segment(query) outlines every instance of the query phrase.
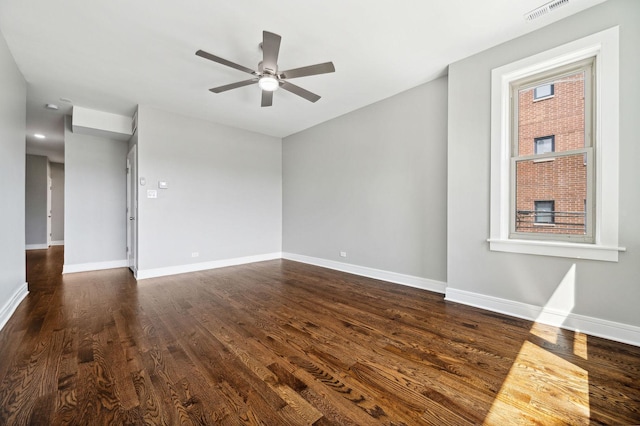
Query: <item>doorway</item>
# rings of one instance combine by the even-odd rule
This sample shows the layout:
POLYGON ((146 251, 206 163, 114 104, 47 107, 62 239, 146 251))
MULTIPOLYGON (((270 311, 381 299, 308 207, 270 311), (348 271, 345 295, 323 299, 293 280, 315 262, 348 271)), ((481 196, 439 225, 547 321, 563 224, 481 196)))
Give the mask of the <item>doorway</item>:
POLYGON ((127 177, 126 181, 127 189, 127 206, 126 210, 127 232, 127 264, 135 276, 137 272, 137 186, 137 145, 133 145, 127 156, 127 177))
POLYGON ((52 199, 53 181, 51 177, 50 166, 47 162, 47 169, 48 173, 47 180, 47 228, 46 232, 47 234, 47 247, 50 247, 52 242, 52 199))

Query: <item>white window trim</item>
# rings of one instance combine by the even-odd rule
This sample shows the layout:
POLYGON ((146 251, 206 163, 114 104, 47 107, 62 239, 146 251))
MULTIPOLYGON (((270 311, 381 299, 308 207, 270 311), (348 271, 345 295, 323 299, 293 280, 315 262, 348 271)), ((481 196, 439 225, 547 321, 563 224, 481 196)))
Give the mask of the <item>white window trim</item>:
POLYGON ((618 221, 619 179, 618 174, 619 148, 619 29, 617 26, 492 70, 491 125, 491 211, 489 247, 493 251, 577 258, 618 262, 618 252, 626 250, 618 245, 618 221), (595 242, 591 244, 556 241, 509 239, 510 209, 510 170, 511 150, 510 83, 518 79, 595 56, 596 69, 595 94, 596 99, 595 122, 595 173, 596 185, 595 189, 596 213, 595 242))

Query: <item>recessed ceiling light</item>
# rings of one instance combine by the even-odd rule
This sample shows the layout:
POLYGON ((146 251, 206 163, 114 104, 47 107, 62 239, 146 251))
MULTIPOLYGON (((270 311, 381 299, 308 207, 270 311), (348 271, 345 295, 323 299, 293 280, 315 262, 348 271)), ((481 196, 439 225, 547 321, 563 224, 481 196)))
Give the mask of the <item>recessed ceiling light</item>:
POLYGON ((48 102, 45 106, 46 109, 53 110, 57 110, 59 109, 58 105, 53 104, 49 103, 48 102))
POLYGON ((61 98, 58 99, 62 102, 71 103, 72 103, 72 100, 68 98, 61 97, 61 98))
POLYGON ((45 135, 37 133, 33 135, 35 136, 34 137, 38 138, 39 139, 45 139, 45 135))

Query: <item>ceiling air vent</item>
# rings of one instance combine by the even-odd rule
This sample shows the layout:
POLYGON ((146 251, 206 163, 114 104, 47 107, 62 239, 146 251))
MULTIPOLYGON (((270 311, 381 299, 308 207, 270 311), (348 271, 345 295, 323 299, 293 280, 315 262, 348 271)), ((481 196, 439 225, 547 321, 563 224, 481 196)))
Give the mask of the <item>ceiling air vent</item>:
POLYGON ((554 11, 560 7, 568 4, 570 0, 555 0, 537 8, 529 12, 524 15, 525 20, 530 21, 534 20, 554 11))

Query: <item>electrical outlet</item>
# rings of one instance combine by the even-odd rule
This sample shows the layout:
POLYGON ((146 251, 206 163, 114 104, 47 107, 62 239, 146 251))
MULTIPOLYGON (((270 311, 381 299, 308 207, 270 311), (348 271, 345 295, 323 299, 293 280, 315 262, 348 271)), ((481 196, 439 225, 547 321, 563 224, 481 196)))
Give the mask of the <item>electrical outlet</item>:
POLYGON ((199 252, 192 252, 191 255, 192 259, 193 258, 199 257, 199 252))
POLYGON ((347 253, 344 251, 340 251, 339 255, 341 255, 339 256, 345 258, 347 257, 347 253))

